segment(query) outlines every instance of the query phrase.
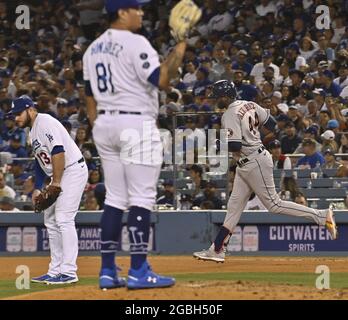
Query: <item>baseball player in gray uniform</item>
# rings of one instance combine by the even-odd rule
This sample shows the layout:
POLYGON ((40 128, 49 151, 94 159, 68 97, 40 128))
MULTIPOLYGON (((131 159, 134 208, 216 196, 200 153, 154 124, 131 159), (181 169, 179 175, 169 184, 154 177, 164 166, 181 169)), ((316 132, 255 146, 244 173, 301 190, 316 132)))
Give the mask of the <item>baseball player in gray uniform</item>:
POLYGON ((194 253, 193 256, 198 259, 215 261, 216 262, 224 262, 226 247, 232 233, 238 222, 252 192, 256 194, 269 212, 307 218, 312 220, 319 225, 325 225, 334 240, 337 236, 337 230, 333 215, 332 209, 322 210, 318 210, 306 207, 292 202, 282 201, 276 192, 273 177, 273 164, 272 157, 262 144, 260 137, 260 128, 263 126, 270 130, 274 129, 276 122, 270 114, 268 110, 264 109, 254 102, 241 100, 236 100, 237 94, 235 86, 232 82, 225 80, 220 80, 213 85, 211 98, 222 99, 229 101, 229 106, 222 118, 222 127, 227 130, 227 135, 229 150, 237 161, 238 166, 236 172, 232 193, 228 201, 227 212, 224 222, 215 240, 209 249, 194 253))
POLYGON ((156 122, 158 111, 158 88, 164 89, 168 88, 170 79, 176 76, 178 68, 182 63, 186 47, 186 41, 180 41, 161 64, 158 55, 146 38, 134 32, 141 28, 143 12, 139 0, 105 0, 105 7, 110 19, 110 27, 86 49, 83 60, 84 76, 86 83, 87 109, 89 120, 93 128, 93 136, 101 159, 105 177, 106 193, 104 212, 101 219, 101 250, 102 262, 99 281, 100 288, 107 289, 126 286, 130 289, 168 287, 174 285, 174 278, 160 276, 152 271, 147 259, 151 211, 154 207, 157 192, 156 187, 162 162, 162 144, 156 122), (118 276, 115 257, 121 233, 123 212, 129 209, 127 226, 129 233, 131 261, 127 282, 118 276))

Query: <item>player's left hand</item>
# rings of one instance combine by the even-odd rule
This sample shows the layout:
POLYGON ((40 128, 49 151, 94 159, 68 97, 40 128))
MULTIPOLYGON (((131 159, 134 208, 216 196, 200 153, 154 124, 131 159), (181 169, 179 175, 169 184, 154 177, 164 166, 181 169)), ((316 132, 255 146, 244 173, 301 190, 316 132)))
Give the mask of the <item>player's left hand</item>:
POLYGON ((55 203, 57 199, 62 191, 61 187, 60 186, 56 186, 51 184, 51 185, 47 186, 34 200, 35 204, 34 205, 34 211, 37 212, 41 212, 48 208, 55 203))
POLYGON ((174 6, 170 13, 169 21, 169 25, 171 29, 171 33, 175 40, 178 42, 185 40, 189 35, 190 30, 194 27, 201 17, 202 13, 201 9, 191 0, 182 0, 174 6))

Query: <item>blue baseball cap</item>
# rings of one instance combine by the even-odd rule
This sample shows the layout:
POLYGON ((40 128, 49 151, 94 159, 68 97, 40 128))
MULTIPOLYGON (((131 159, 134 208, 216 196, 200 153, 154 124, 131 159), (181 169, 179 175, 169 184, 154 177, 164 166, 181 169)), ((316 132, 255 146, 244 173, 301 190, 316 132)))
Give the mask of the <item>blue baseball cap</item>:
POLYGON ((307 128, 304 132, 305 133, 314 134, 312 135, 317 135, 318 133, 318 128, 314 126, 311 126, 307 128))
POLYGON ((31 107, 35 107, 35 105, 31 98, 25 95, 23 95, 18 98, 13 100, 11 110, 6 114, 10 115, 14 115, 19 114, 25 110, 31 107))
POLYGON ((147 3, 151 1, 152 0, 105 0, 105 8, 108 14, 109 13, 114 13, 118 11, 119 9, 136 8, 140 7, 142 5, 147 3))
POLYGON ((266 51, 263 52, 262 57, 263 58, 271 58, 272 57, 272 53, 271 52, 266 50, 266 51))
POLYGON ((332 129, 339 128, 339 122, 335 119, 331 119, 333 120, 329 120, 327 124, 327 129, 332 129))

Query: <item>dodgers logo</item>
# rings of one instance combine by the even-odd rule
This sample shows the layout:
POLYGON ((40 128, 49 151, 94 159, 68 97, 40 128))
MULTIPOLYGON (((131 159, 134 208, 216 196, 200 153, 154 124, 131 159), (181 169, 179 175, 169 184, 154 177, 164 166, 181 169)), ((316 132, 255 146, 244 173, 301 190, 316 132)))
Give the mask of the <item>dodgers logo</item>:
POLYGON ((50 143, 54 140, 53 136, 49 134, 46 134, 46 136, 50 143))

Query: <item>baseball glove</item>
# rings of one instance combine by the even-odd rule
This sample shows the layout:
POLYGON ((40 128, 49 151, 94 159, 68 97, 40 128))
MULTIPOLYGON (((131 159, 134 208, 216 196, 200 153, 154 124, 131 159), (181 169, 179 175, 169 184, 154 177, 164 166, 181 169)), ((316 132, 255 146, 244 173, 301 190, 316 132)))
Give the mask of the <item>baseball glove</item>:
POLYGON ((46 209, 48 208, 55 203, 62 190, 60 187, 49 185, 37 196, 35 200, 34 211, 37 212, 41 212, 46 209))
POLYGON ((181 0, 173 7, 170 13, 169 21, 169 25, 171 29, 171 33, 174 38, 177 42, 181 41, 188 37, 190 31, 199 20, 202 14, 201 9, 191 0, 181 0))

